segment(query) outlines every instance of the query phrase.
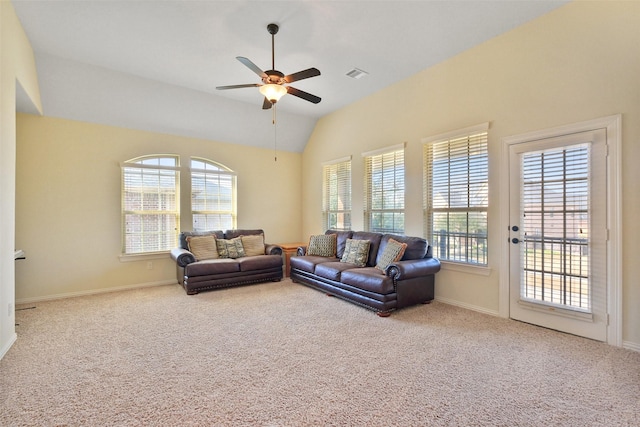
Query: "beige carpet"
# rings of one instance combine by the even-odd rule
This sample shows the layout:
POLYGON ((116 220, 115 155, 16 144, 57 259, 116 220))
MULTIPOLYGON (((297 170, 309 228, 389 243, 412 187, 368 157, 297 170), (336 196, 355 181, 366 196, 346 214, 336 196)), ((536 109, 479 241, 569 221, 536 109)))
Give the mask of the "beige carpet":
POLYGON ((189 296, 177 285, 36 303, 36 308, 17 311, 18 341, 0 363, 0 425, 5 426, 361 426, 640 426, 640 354, 513 321, 488 316, 436 302, 399 311, 388 318, 380 318, 369 311, 286 280, 189 296))

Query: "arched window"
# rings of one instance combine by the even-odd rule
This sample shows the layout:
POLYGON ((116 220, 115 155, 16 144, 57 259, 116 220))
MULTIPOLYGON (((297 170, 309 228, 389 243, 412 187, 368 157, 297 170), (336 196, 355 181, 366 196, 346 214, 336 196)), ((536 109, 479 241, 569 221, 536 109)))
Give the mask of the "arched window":
POLYGON ((170 155, 157 155, 134 158, 122 164, 122 216, 123 254, 149 253, 169 250, 177 245, 177 237, 179 226, 179 157, 170 155))
POLYGON ((188 172, 189 178, 181 180, 180 156, 174 155, 160 155, 156 154, 130 159, 122 164, 122 252, 126 255, 144 254, 168 251, 178 246, 177 238, 181 228, 180 212, 191 212, 191 218, 185 217, 182 226, 188 229, 199 231, 232 229, 236 227, 236 175, 232 170, 210 159, 191 157, 188 172), (190 200, 179 195, 191 193, 190 200))
POLYGON ((190 166, 191 178, 191 206, 193 230, 197 231, 212 230, 223 230, 235 228, 236 220, 236 176, 234 172, 220 164, 207 159, 192 157, 190 166))

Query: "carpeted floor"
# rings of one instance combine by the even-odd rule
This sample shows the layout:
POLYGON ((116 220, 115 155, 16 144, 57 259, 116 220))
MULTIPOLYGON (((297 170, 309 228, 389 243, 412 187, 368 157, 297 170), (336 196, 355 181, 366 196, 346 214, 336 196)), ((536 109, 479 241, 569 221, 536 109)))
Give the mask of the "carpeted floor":
POLYGON ((399 311, 388 318, 285 280, 188 296, 178 285, 166 286, 37 303, 17 312, 18 341, 0 363, 0 426, 391 426, 640 426, 640 353, 500 318, 496 318, 436 302, 399 311))

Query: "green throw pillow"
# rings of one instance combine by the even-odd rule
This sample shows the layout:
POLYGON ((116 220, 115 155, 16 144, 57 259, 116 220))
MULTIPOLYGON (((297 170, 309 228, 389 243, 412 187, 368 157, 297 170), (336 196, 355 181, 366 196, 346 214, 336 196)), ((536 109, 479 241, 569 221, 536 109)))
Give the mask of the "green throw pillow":
POLYGON ((216 241, 218 253, 220 258, 232 258, 232 259, 244 257, 245 254, 242 242, 241 237, 238 237, 233 239, 228 240, 224 239, 217 239, 216 241))
POLYGON ((346 241, 345 250, 340 262, 343 262, 355 264, 360 267, 366 266, 368 258, 370 245, 370 240, 361 240, 347 239, 346 241))
POLYGON ((327 257, 336 257, 337 245, 337 234, 329 234, 327 235, 311 235, 309 243, 306 253, 308 255, 313 255, 327 257))
POLYGON ((407 247, 407 243, 402 243, 390 238, 382 253, 376 266, 375 267, 383 271, 391 264, 394 262, 401 260, 407 247))

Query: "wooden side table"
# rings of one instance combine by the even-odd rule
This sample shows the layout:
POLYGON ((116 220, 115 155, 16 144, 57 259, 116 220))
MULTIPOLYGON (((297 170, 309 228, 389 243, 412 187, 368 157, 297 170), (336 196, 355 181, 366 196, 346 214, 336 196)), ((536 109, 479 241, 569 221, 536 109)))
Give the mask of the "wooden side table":
POLYGON ((298 247, 307 245, 307 243, 286 243, 282 244, 277 244, 282 248, 285 260, 285 277, 290 277, 290 257, 296 254, 298 247))

